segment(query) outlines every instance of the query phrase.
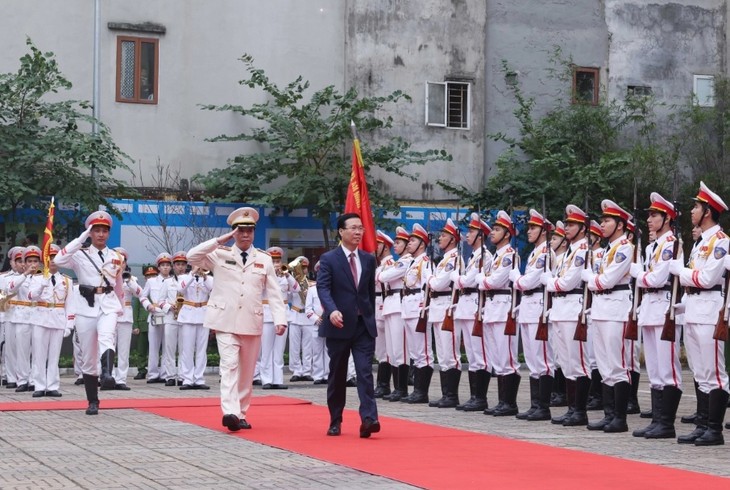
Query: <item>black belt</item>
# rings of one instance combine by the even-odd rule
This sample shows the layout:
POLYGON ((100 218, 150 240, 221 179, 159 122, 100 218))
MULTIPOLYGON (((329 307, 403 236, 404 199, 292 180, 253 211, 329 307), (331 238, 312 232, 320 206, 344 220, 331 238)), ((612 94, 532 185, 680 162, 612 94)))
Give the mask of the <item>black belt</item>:
POLYGON ((390 289, 385 292, 385 297, 390 296, 396 294, 396 293, 400 293, 401 289, 399 288, 397 289, 390 289))
POLYGON ((522 295, 525 296, 529 296, 543 292, 543 288, 541 287, 537 288, 535 288, 530 290, 522 291, 522 295))
POLYGON ((478 288, 464 288, 462 289, 461 290, 461 295, 467 295, 476 293, 480 292, 478 288))
POLYGON ((620 284, 622 285, 617 285, 612 288, 609 289, 599 290, 594 291, 593 294, 600 295, 609 294, 616 291, 620 291, 624 290, 629 291, 631 288, 629 284, 620 284))
POLYGON ((513 292, 512 291, 508 289, 503 289, 499 290, 487 290, 486 293, 487 298, 491 299, 495 296, 504 295, 509 295, 513 292))
POLYGON ((582 288, 577 288, 572 290, 559 292, 555 292, 554 295, 556 297, 567 297, 565 296, 570 295, 583 294, 583 291, 584 292, 582 288))
POLYGON ((666 285, 660 288, 647 288, 643 289, 644 293, 657 293, 665 291, 669 291, 673 290, 671 285, 666 285))
POLYGON ((439 297, 450 296, 452 295, 452 291, 431 291, 430 294, 431 298, 439 297))
POLYGON ((82 285, 81 287, 83 287, 87 289, 88 290, 93 290, 94 294, 106 294, 110 293, 114 291, 114 288, 111 286, 101 286, 95 287, 82 285))
POLYGON ((423 291, 419 288, 403 288, 401 291, 401 296, 407 296, 417 294, 422 292, 423 291))
POLYGON ((705 288, 687 287, 685 289, 687 294, 693 295, 703 293, 701 292, 716 291, 722 291, 721 285, 717 285, 710 288, 703 289, 705 288))

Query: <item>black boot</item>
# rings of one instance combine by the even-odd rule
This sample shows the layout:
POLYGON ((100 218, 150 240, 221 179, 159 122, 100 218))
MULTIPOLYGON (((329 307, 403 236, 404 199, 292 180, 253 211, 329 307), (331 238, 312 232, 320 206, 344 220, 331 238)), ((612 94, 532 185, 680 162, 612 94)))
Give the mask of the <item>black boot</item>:
POLYGON ((677 440, 678 444, 692 444, 703 435, 707 428, 709 409, 709 395, 698 389, 697 396, 697 413, 695 421, 696 427, 690 434, 683 436, 679 436, 677 440))
POLYGON ((602 393, 602 378, 598 369, 593 369, 591 372, 591 383, 589 393, 589 399, 586 407, 588 411, 603 410, 602 393))
POLYGON ((83 374, 84 386, 88 403, 88 407, 85 413, 88 415, 97 415, 99 407, 98 390, 98 376, 83 374))
POLYGON ((408 388, 407 384, 409 365, 403 364, 395 368, 393 372, 395 389, 388 398, 389 401, 396 402, 408 397, 408 388))
POLYGON ((614 416, 614 389, 602 383, 602 394, 604 417, 600 421, 594 422, 588 424, 588 430, 603 430, 605 426, 610 423, 614 416))
POLYGON ((503 376, 504 390, 504 404, 502 409, 495 409, 494 416, 513 416, 518 414, 518 408, 516 401, 518 391, 521 378, 521 376, 517 373, 507 375, 503 376))
POLYGON ((415 369, 412 359, 409 364, 408 377, 407 376, 408 384, 408 385, 415 386, 415 382, 416 368, 415 369))
POLYGON ((476 371, 468 371, 468 377, 470 393, 470 398, 464 404, 460 404, 455 407, 456 410, 463 411, 465 406, 470 405, 468 404, 473 404, 476 398, 476 378, 477 376, 476 371))
POLYGON ((461 375, 461 369, 453 368, 446 371, 446 385, 447 387, 444 401, 438 405, 438 408, 454 408, 459 405, 459 399, 458 392, 461 375))
POLYGON ((563 422, 563 426, 584 426, 588 424, 586 408, 589 390, 590 388, 590 378, 587 376, 580 376, 575 381, 575 407, 571 416, 563 422))
POLYGON ((709 407, 707 429, 702 435, 693 442, 697 446, 707 446, 724 445, 724 438, 722 433, 723 429, 723 423, 730 395, 722 389, 714 389, 709 394, 709 407))
POLYGON ((648 426, 642 429, 633 430, 632 435, 635 437, 646 437, 647 433, 652 431, 659 425, 662 411, 663 409, 662 402, 663 390, 651 388, 651 408, 650 412, 652 415, 652 421, 648 426))
POLYGON ((429 407, 438 407, 440 403, 445 402, 446 398, 447 386, 446 371, 440 370, 439 373, 440 380, 440 384, 442 396, 439 400, 431 401, 428 403, 429 407))
MULTIPOLYGON (((696 424, 697 410, 693 414, 681 417, 680 421, 683 423, 692 424, 696 424)), ((699 388, 699 384, 694 380, 694 387, 698 405, 699 403, 699 396, 700 398, 699 392, 700 392, 699 388)))
POLYGON ((545 375, 539 378, 538 383, 538 407, 532 414, 528 416, 526 420, 531 421, 543 421, 551 419, 550 404, 550 398, 553 382, 553 376, 545 375))
MULTIPOLYGON (((565 379, 566 393, 566 398, 568 409, 566 413, 560 416, 551 418, 551 424, 562 425, 567 420, 571 417, 575 410, 575 404, 576 384, 575 380, 565 379)), ((553 406, 551 402, 551 407, 553 406)))
POLYGON ((531 377, 529 378, 530 388, 530 396, 531 404, 529 409, 524 412, 516 414, 516 418, 521 420, 525 420, 537 410, 539 406, 539 379, 531 377))
POLYGON ((377 384, 374 393, 375 398, 382 398, 387 395, 391 394, 390 383, 391 372, 389 363, 385 362, 381 362, 378 364, 377 379, 377 384))
POLYGON ((615 384, 613 388, 614 390, 614 415, 613 419, 603 430, 607 433, 617 433, 629 431, 626 420, 628 402, 631 395, 631 384, 627 381, 623 381, 615 384))
POLYGON ((502 410, 504 406, 504 376, 497 376, 498 392, 498 403, 495 407, 487 408, 482 412, 486 415, 494 415, 494 412, 498 410, 502 410))
POLYGON ((640 380, 640 373, 635 371, 631 371, 630 374, 631 378, 630 391, 627 408, 627 414, 638 414, 641 412, 638 400, 638 391, 640 380))
POLYGON ((682 394, 681 390, 673 386, 665 386, 661 393, 661 399, 660 412, 657 425, 643 436, 648 439, 657 439, 676 438, 675 423, 676 413, 682 394))
POLYGON ((115 390, 116 382, 113 376, 113 372, 115 356, 115 352, 108 348, 101 356, 101 375, 100 379, 101 383, 101 390, 115 390))
POLYGON ((476 377, 475 382, 475 398, 473 403, 467 402, 464 406, 463 411, 468 412, 482 412, 488 407, 487 398, 487 392, 491 377, 491 373, 482 369, 475 372, 476 377))
POLYGON ((553 387, 553 392, 551 395, 550 407, 557 407, 568 406, 567 395, 567 383, 561 368, 556 368, 553 387))
POLYGON ((416 372, 415 374, 414 389, 413 393, 407 399, 409 404, 414 404, 429 403, 429 389, 433 371, 433 368, 429 366, 425 366, 421 368, 415 368, 416 372))

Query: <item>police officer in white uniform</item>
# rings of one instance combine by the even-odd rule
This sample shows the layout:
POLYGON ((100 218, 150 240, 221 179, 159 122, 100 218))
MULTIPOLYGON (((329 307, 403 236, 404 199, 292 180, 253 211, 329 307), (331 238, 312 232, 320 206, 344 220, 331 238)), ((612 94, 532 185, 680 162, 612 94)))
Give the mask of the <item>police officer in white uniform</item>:
POLYGON ((117 326, 117 365, 114 370, 115 385, 114 389, 118 390, 127 391, 131 389, 126 385, 129 367, 129 358, 131 341, 133 329, 133 319, 132 298, 136 297, 139 298, 142 292, 142 287, 137 283, 137 279, 127 270, 128 253, 123 247, 116 247, 114 250, 120 254, 124 260, 123 271, 123 281, 124 305, 123 315, 118 319, 117 326))
POLYGON ((165 369, 165 349, 164 345, 165 333, 164 327, 165 319, 163 288, 164 282, 169 279, 172 266, 172 257, 164 251, 155 258, 159 274, 146 280, 143 290, 140 296, 140 303, 149 313, 148 318, 148 342, 149 346, 147 376, 147 383, 165 383, 167 376, 165 369))
POLYGON ((289 295, 290 303, 290 318, 288 331, 289 351, 289 369, 293 372, 290 382, 313 381, 311 374, 312 368, 312 342, 311 329, 306 328, 309 324, 305 311, 306 293, 309 287, 308 276, 309 261, 305 256, 299 256, 293 261, 299 264, 302 274, 299 291, 289 295))
POLYGON ((182 293, 179 293, 179 287, 178 278, 186 273, 187 261, 184 251, 178 251, 172 257, 173 274, 163 281, 161 291, 161 308, 164 313, 164 327, 163 358, 164 370, 166 374, 165 386, 182 386, 182 376, 176 364, 177 355, 181 352, 181 331, 177 316, 180 307, 183 300, 182 293))
MULTIPOLYGON (((313 384, 318 385, 326 385, 329 373, 329 358, 326 347, 326 339, 318 335, 319 326, 322 322, 323 308, 320 302, 316 286, 316 282, 313 282, 308 289, 305 304, 305 312, 311 325, 308 328, 312 329, 313 340, 312 345, 312 375, 314 380, 313 384)), ((320 264, 318 260, 314 267, 315 277, 319 270, 320 264)))
POLYGON ((12 270, 2 278, 3 282, 2 291, 6 296, 6 309, 4 317, 4 340, 3 355, 7 382, 6 389, 17 389, 17 362, 16 349, 17 341, 16 337, 17 325, 15 318, 18 314, 18 307, 13 304, 15 294, 9 291, 10 283, 15 279, 22 275, 24 266, 22 260, 23 247, 12 247, 8 253, 8 257, 11 265, 12 270))
MULTIPOLYGON (((391 367, 389 362, 387 345, 388 339, 386 334, 385 323, 383 312, 383 305, 387 287, 386 285, 376 280, 375 285, 375 313, 376 327, 378 335, 375 340, 375 356, 378 363, 378 367, 376 379, 376 385, 374 394, 375 398, 382 398, 391 394, 390 382, 391 376, 391 367)), ((377 265, 375 273, 376 279, 384 268, 393 266, 395 262, 390 252, 394 244, 394 240, 381 230, 376 230, 376 257, 377 265)))

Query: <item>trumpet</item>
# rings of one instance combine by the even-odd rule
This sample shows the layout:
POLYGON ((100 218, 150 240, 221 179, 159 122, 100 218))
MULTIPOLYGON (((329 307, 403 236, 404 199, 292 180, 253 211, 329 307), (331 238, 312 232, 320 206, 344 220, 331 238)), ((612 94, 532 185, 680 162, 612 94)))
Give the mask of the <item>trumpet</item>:
POLYGON ((184 297, 182 293, 178 293, 176 297, 176 302, 173 308, 174 310, 173 316, 176 321, 178 318, 179 313, 183 305, 184 301, 184 297))

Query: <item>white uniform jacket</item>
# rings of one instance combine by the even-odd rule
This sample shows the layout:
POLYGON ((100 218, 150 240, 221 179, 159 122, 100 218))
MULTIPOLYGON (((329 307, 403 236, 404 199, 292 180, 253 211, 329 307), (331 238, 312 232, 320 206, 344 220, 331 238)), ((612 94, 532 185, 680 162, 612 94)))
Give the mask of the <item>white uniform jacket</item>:
POLYGON ((630 267, 633 260, 634 245, 623 235, 610 243, 600 262, 598 274, 594 276, 593 283, 588 285, 590 290, 594 291, 591 308, 591 318, 595 320, 610 321, 627 321, 632 305, 632 293, 629 287, 630 277, 630 267))
MULTIPOLYGON (((509 275, 513 267, 513 261, 518 259, 514 250, 508 243, 495 251, 494 259, 488 268, 485 269, 483 281, 480 282, 479 289, 486 290, 487 298, 484 306, 483 317, 484 323, 493 323, 506 322, 511 305, 511 293, 509 275)), ((515 263, 515 268, 519 265, 515 263)))
POLYGON ((493 260, 492 254, 485 247, 480 247, 475 249, 466 265, 464 272, 455 282, 454 286, 459 288, 461 292, 454 315, 454 319, 469 320, 475 320, 479 302, 478 285, 478 277, 482 272, 490 267, 493 260), (484 256, 481 269, 479 267, 483 250, 484 256))
POLYGON ((182 324, 197 324, 202 325, 204 321, 207 304, 210 294, 214 286, 214 278, 207 274, 201 275, 186 274, 178 277, 177 286, 177 293, 182 294, 184 300, 180 308, 178 315, 178 322, 182 324))
POLYGON ((561 259, 555 260, 560 264, 557 272, 557 276, 547 284, 549 291, 554 291, 552 308, 550 314, 550 320, 558 322, 577 322, 581 313, 583 283, 580 276, 585 268, 585 264, 588 252, 588 245, 585 237, 570 244, 569 248, 561 259))
POLYGON ((429 315, 429 321, 433 323, 438 323, 443 322, 447 308, 451 305, 453 285, 450 278, 451 274, 455 270, 459 271, 461 259, 458 248, 453 248, 445 253, 428 282, 432 297, 430 302, 429 315))
POLYGON ((638 315, 638 326, 659 326, 663 325, 669 305, 671 294, 668 288, 671 284, 671 277, 669 273, 669 263, 674 257, 673 249, 676 239, 671 231, 667 231, 653 243, 647 246, 647 256, 645 262, 645 271, 639 274, 636 279, 638 287, 643 289, 641 304, 638 315))
POLYGON ((403 284, 405 288, 402 301, 402 315, 404 319, 414 319, 419 317, 425 300, 424 291, 425 286, 431 274, 430 262, 427 256, 424 252, 412 260, 405 273, 403 284))
MULTIPOLYGON (((549 248, 546 241, 532 249, 528 258, 524 273, 513 283, 513 287, 522 292, 521 300, 517 317, 517 322, 527 324, 538 324, 543 310, 543 290, 541 282, 541 275, 545 272, 551 271, 546 269, 546 262, 548 258, 548 252, 552 258, 554 253, 549 248)), ((555 263, 554 257, 550 262, 551 265, 555 263)))
POLYGON ((401 291, 403 287, 403 279, 412 260, 411 254, 405 253, 396 261, 383 265, 382 269, 378 272, 376 270, 376 284, 381 283, 385 287, 386 295, 383 305, 382 315, 398 314, 402 314, 401 297, 401 291))

